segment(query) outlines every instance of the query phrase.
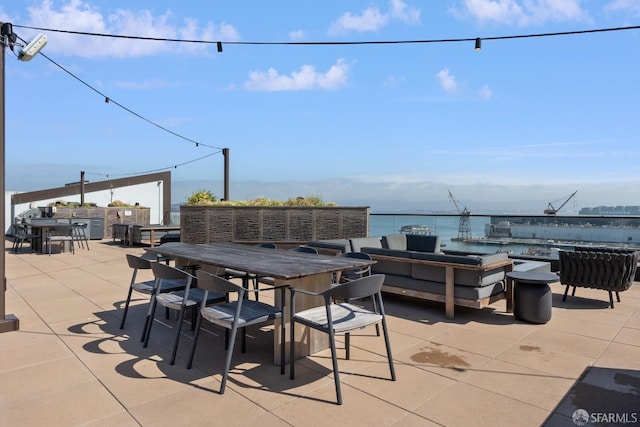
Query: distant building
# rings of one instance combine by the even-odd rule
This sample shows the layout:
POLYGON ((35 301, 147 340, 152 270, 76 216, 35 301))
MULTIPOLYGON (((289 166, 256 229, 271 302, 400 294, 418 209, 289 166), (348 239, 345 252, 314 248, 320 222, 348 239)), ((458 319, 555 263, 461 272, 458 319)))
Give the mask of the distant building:
POLYGON ((640 215, 640 206, 601 206, 590 208, 581 208, 579 212, 580 215, 640 215))

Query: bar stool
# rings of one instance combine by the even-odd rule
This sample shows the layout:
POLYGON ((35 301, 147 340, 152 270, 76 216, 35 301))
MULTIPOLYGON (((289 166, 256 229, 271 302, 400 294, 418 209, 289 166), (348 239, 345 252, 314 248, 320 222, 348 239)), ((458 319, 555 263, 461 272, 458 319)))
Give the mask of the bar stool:
POLYGON ((88 225, 84 222, 75 222, 71 225, 73 225, 73 236, 75 240, 79 242, 81 246, 84 250, 86 242, 86 249, 89 250, 89 243, 86 231, 88 225))

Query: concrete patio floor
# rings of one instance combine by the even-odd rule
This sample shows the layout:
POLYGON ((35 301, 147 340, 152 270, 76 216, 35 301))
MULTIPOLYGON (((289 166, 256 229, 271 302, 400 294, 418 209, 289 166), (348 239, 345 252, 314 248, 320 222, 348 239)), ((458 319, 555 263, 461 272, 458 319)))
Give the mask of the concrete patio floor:
POLYGON ((185 327, 175 366, 168 363, 175 322, 159 314, 147 349, 139 342, 147 299, 136 294, 123 331, 119 326, 131 274, 125 259, 125 253, 143 254, 143 248, 124 248, 107 240, 91 242, 91 249, 49 256, 32 253, 12 254, 6 249, 6 311, 19 317, 21 330, 0 334, 0 426, 161 426, 165 425, 288 426, 422 426, 435 425, 514 426, 572 426, 575 411, 582 408, 590 414, 590 425, 640 423, 640 286, 634 285, 612 309, 607 308, 608 295, 603 291, 578 289, 577 296, 561 302, 564 287, 553 283, 553 318, 545 325, 524 324, 505 312, 504 300, 484 310, 456 308, 456 320, 446 320, 442 304, 384 296, 398 381, 390 382, 383 341, 372 327, 352 337, 352 360, 343 360, 344 352, 338 349, 344 405, 336 405, 329 350, 298 361, 295 381, 279 374, 279 368, 273 364, 272 329, 250 329, 246 353, 235 352, 232 370, 225 395, 217 394, 224 357, 224 334, 212 326, 200 337, 193 370, 185 367, 191 341, 191 331, 185 327))

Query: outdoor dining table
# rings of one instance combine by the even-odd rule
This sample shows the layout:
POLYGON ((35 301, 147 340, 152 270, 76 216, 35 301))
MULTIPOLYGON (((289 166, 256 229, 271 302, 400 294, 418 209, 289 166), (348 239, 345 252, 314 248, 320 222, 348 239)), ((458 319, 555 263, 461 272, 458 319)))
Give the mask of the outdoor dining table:
MULTIPOLYGON (((235 243, 188 244, 180 242, 146 249, 150 252, 186 260, 193 264, 205 264, 237 270, 261 276, 274 278, 274 287, 290 286, 311 291, 321 291, 331 286, 333 274, 346 270, 364 267, 376 263, 374 261, 327 255, 314 254, 268 249, 235 243)), ((303 341, 296 344, 296 356, 301 357, 317 352, 328 347, 328 339, 327 334, 317 332, 301 325, 296 325, 296 335, 303 341)), ((325 304, 322 298, 301 294, 296 298, 296 310, 303 310, 325 304)), ((279 364, 279 343, 281 338, 277 324, 274 333, 274 361, 279 364)), ((285 319, 289 319, 287 307, 285 307, 285 319)), ((279 292, 285 292, 284 287, 279 292)), ((274 301, 280 301, 279 297, 274 301)))

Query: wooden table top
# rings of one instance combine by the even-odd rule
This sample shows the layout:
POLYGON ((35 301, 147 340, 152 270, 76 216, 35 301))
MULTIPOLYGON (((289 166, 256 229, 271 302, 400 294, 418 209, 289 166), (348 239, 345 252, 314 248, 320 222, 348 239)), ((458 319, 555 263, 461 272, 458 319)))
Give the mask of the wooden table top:
POLYGON ((187 259, 195 262, 213 265, 286 280, 298 278, 316 274, 340 271, 372 265, 376 261, 371 261, 344 257, 277 250, 230 243, 192 244, 177 242, 146 249, 150 252, 168 256, 187 259))

